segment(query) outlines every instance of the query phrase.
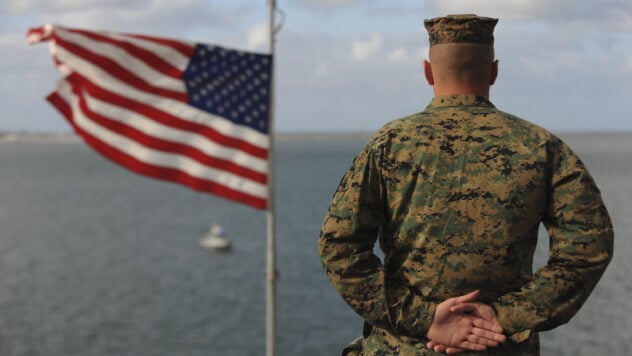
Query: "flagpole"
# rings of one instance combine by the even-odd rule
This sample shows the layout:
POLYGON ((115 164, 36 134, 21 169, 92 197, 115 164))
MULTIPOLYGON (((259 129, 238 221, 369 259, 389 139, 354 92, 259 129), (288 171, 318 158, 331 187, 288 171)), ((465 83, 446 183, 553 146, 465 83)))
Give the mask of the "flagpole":
POLYGON ((266 266, 266 356, 276 356, 276 272, 275 220, 275 189, 274 154, 275 150, 274 145, 275 137, 274 126, 275 92, 275 34, 276 30, 275 25, 275 20, 276 0, 268 0, 269 10, 269 52, 271 56, 271 66, 272 70, 270 94, 269 122, 268 179, 268 198, 267 221, 267 243, 266 266))

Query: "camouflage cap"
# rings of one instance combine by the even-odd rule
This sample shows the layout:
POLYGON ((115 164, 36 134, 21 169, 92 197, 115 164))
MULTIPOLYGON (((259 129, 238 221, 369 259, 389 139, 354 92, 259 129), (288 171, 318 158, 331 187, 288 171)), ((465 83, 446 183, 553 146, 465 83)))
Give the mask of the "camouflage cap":
POLYGON ((486 17, 481 17, 470 14, 462 15, 451 15, 424 20, 424 25, 429 34, 430 46, 443 43, 453 43, 457 42, 466 43, 475 43, 493 46, 494 39, 493 32, 498 19, 486 17))

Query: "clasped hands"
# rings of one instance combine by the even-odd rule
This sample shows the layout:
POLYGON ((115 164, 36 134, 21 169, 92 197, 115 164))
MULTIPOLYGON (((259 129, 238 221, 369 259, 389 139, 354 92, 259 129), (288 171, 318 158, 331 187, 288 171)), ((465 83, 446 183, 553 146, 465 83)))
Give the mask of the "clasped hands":
POLYGON ((426 347, 437 352, 444 352, 448 354, 452 354, 467 350, 476 351, 485 351, 489 347, 495 347, 506 340, 503 329, 496 319, 495 312, 490 306, 476 301, 481 292, 477 290, 465 295, 448 299, 438 305, 432 322, 427 334, 429 341, 426 347))

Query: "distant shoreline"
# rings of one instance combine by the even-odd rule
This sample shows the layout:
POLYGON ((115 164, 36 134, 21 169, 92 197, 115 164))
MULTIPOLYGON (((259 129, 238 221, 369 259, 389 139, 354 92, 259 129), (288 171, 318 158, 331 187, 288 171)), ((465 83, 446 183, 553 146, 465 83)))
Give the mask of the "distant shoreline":
MULTIPOLYGON (((290 141, 301 141, 305 140, 314 141, 339 140, 367 140, 372 134, 372 132, 364 131, 359 132, 279 132, 275 133, 276 140, 281 142, 290 141)), ((18 132, 0 132, 0 142, 42 142, 77 143, 82 141, 81 137, 73 133, 40 133, 18 132)), ((567 139, 578 138, 590 136, 607 136, 613 138, 631 136, 632 132, 598 131, 581 131, 569 132, 553 132, 563 139, 567 139)))
MULTIPOLYGON (((372 133, 368 132, 290 132, 283 132, 279 133, 275 133, 276 140, 281 141, 322 140, 360 139, 368 139, 372 133)), ((73 143, 82 142, 81 136, 71 133, 21 133, 0 133, 0 142, 48 142, 73 143)))
POLYGON ((0 133, 0 142, 48 142, 71 143, 81 142, 81 138, 77 135, 72 133, 29 133, 21 132, 17 133, 9 132, 0 133))

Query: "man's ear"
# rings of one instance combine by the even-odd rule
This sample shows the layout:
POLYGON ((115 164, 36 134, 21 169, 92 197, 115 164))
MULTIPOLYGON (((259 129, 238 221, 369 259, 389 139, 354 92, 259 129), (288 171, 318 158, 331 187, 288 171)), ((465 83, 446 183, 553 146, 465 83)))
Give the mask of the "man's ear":
POLYGON ((492 70, 491 72, 490 83, 488 84, 492 85, 494 84, 497 78, 498 74, 498 68, 499 62, 500 61, 496 60, 492 63, 492 70))
POLYGON ((429 61, 425 60, 424 60, 423 64, 424 68, 424 74, 427 81, 430 86, 434 85, 434 78, 432 72, 431 64, 429 61))

